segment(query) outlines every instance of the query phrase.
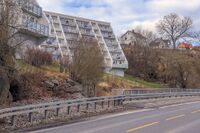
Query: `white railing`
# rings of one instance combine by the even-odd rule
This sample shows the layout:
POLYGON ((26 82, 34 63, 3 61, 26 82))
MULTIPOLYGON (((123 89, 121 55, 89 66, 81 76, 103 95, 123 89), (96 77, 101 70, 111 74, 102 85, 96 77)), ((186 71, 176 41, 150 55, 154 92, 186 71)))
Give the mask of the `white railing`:
POLYGON ((42 17, 42 8, 38 5, 32 3, 25 0, 18 0, 18 3, 24 11, 28 11, 27 12, 32 14, 38 17, 42 17))
POLYGON ((28 31, 33 32, 40 35, 48 37, 49 35, 49 27, 45 25, 39 23, 28 21, 30 20, 22 19, 22 21, 21 28, 28 31))

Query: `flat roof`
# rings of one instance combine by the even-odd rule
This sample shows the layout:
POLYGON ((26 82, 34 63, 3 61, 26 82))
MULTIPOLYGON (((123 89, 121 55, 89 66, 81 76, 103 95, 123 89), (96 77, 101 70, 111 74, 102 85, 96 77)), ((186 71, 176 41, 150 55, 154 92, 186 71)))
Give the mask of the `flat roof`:
POLYGON ((43 11, 48 14, 48 13, 52 15, 65 17, 74 19, 74 18, 81 21, 89 21, 96 22, 100 24, 112 25, 110 24, 112 23, 98 20, 89 19, 81 17, 68 15, 60 13, 48 11, 43 11))

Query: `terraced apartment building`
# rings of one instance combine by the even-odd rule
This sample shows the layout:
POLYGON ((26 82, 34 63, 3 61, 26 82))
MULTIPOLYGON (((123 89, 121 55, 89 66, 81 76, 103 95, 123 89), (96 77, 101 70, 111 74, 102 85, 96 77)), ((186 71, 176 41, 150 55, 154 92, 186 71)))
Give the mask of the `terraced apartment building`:
POLYGON ((68 56, 73 57, 75 49, 75 41, 79 38, 83 38, 88 40, 93 39, 97 40, 99 46, 104 56, 105 67, 105 72, 116 75, 124 76, 124 72, 128 67, 128 62, 119 43, 117 38, 114 33, 110 23, 106 22, 77 17, 47 11, 43 11, 39 5, 36 0, 17 0, 21 8, 22 14, 20 18, 21 27, 19 33, 28 41, 25 41, 25 45, 32 46, 37 46, 52 53, 54 60, 58 60, 64 56, 68 56))
POLYGON ((42 9, 42 7, 40 7, 36 0, 16 0, 17 4, 16 13, 18 16, 17 24, 18 30, 17 38, 21 41, 22 41, 22 45, 20 45, 24 48, 20 48, 18 52, 17 53, 18 58, 21 58, 22 55, 28 46, 29 47, 38 46, 42 44, 49 36, 49 25, 48 20, 45 15, 42 9))

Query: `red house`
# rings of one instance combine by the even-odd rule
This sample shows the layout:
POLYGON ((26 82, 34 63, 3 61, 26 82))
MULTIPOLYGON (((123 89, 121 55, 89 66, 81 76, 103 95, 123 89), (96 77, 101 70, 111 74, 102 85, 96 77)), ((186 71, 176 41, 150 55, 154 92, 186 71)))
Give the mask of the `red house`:
POLYGON ((178 47, 178 48, 191 49, 193 47, 192 44, 187 43, 183 42, 179 44, 178 47))

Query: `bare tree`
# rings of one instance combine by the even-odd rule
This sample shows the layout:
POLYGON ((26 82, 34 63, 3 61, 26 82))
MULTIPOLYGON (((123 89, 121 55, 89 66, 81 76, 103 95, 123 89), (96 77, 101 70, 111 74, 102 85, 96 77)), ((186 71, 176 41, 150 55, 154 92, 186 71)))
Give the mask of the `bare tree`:
POLYGON ((148 45, 155 40, 156 40, 157 37, 156 34, 151 31, 144 29, 141 27, 139 26, 135 28, 135 31, 140 34, 147 39, 145 39, 146 41, 145 40, 146 46, 150 46, 148 45))
POLYGON ((7 99, 7 98, 10 94, 9 90, 12 83, 16 78, 17 76, 17 72, 15 68, 15 56, 14 56, 16 48, 17 45, 21 44, 22 41, 18 41, 20 40, 16 41, 17 37, 17 30, 19 26, 18 23, 19 18, 17 14, 18 14, 17 4, 15 0, 1 0, 0 3, 0 104, 5 103, 7 99))
POLYGON ((103 56, 101 52, 97 42, 95 41, 89 41, 82 39, 81 39, 77 42, 76 46, 77 44, 76 51, 75 49, 73 60, 70 66, 70 71, 72 79, 73 79, 83 84, 87 96, 92 97, 90 96, 95 96, 96 83, 98 82, 101 77, 103 73, 103 62, 104 64, 103 56))
POLYGON ((190 17, 183 17, 183 18, 179 16, 175 13, 171 13, 171 14, 165 16, 161 19, 157 25, 157 29, 158 29, 160 35, 167 39, 171 41, 171 45, 172 43, 174 50, 176 47, 177 40, 181 39, 180 38, 188 36, 188 33, 192 27, 193 23, 193 22, 190 17))

